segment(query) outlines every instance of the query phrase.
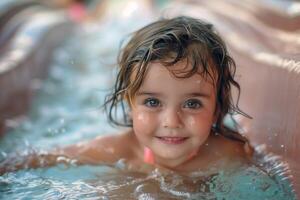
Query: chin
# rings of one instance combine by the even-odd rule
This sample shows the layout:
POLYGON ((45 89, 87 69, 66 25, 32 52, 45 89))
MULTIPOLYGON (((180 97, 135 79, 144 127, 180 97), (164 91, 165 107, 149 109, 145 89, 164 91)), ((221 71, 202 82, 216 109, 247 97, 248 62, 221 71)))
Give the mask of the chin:
POLYGON ((162 159, 166 160, 171 163, 172 162, 177 163, 179 163, 175 165, 179 165, 184 162, 188 160, 189 159, 187 155, 193 154, 190 152, 182 153, 178 154, 170 152, 171 153, 165 154, 167 153, 159 154, 157 155, 162 159))

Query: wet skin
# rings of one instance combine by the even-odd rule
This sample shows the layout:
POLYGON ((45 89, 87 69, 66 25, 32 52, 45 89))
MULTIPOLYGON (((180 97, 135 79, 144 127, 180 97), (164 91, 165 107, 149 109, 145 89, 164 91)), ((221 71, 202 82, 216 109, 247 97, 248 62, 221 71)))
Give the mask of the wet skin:
MULTIPOLYGON (((135 97, 131 106, 132 110, 131 114, 133 121, 133 131, 139 143, 151 149, 154 155, 155 162, 160 165, 170 167, 175 167, 185 162, 198 152, 200 147, 204 144, 211 132, 211 128, 215 118, 215 108, 216 102, 214 85, 206 80, 199 74, 195 74, 188 78, 177 78, 164 66, 158 62, 149 63, 149 67, 145 78, 135 97)), ((183 71, 186 66, 186 62, 179 62, 170 68, 173 70, 183 71)))
MULTIPOLYGON (((201 75, 196 74, 188 78, 176 78, 163 66, 159 63, 152 62, 150 65, 145 78, 135 97, 133 99, 131 107, 131 114, 133 122, 133 127, 118 134, 111 134, 98 137, 90 141, 72 145, 55 151, 47 155, 47 165, 55 165, 58 157, 63 155, 75 160, 79 164, 113 164, 122 159, 130 170, 148 172, 156 168, 169 170, 186 173, 201 170, 233 168, 233 163, 237 163, 247 161, 247 154, 243 143, 237 142, 212 133, 211 128, 217 117, 216 104, 215 88, 211 80, 205 79, 201 75), (150 166, 144 163, 144 153, 145 147, 150 149, 154 158, 154 163, 150 166)), ((39 157, 35 157, 30 163, 26 162, 26 166, 35 167, 40 167, 39 157)), ((172 66, 172 70, 181 70, 186 66, 184 62, 178 62, 176 65, 172 66)), ((41 165, 45 168, 45 163, 41 165)), ((19 166, 16 168, 21 168, 24 166, 19 166)))
MULTIPOLYGON (((216 104, 215 88, 212 81, 204 78, 200 75, 196 74, 188 78, 175 78, 164 66, 157 62, 153 62, 149 64, 149 69, 141 86, 132 100, 131 109, 131 114, 133 122, 133 127, 120 134, 112 134, 99 137, 93 140, 61 149, 58 153, 76 159, 79 163, 88 164, 114 163, 121 159, 125 160, 130 169, 144 171, 144 151, 145 147, 149 148, 153 154, 155 162, 153 166, 165 169, 169 169, 181 172, 191 172, 197 170, 206 170, 212 168, 221 168, 232 167, 233 160, 246 160, 247 156, 243 143, 234 141, 219 135, 212 133, 211 128, 217 117, 216 104)), ((181 70, 186 66, 186 62, 178 62, 176 65, 172 66, 172 70, 181 70)))

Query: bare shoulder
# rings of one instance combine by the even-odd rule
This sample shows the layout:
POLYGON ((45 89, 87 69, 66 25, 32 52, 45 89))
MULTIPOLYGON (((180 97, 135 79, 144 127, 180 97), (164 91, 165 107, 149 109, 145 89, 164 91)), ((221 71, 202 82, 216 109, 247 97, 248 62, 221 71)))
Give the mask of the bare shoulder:
POLYGON ((119 133, 116 133, 103 136, 100 136, 89 142, 89 145, 99 148, 99 147, 108 148, 113 148, 116 150, 121 149, 126 146, 126 142, 129 142, 130 140, 132 131, 131 130, 127 130, 119 133))
POLYGON ((108 163, 112 163, 117 161, 122 158, 129 159, 132 155, 132 148, 131 150, 132 145, 130 145, 131 141, 132 134, 130 130, 120 133, 107 135, 98 137, 92 140, 85 142, 83 142, 69 146, 61 150, 60 152, 65 155, 74 159, 77 159, 79 162, 87 164, 108 163))
POLYGON ((213 143, 218 149, 219 152, 222 153, 223 157, 225 155, 229 157, 247 157, 252 155, 252 151, 250 146, 249 145, 249 144, 241 142, 227 138, 221 135, 217 135, 219 136, 211 136, 211 139, 210 139, 213 143))

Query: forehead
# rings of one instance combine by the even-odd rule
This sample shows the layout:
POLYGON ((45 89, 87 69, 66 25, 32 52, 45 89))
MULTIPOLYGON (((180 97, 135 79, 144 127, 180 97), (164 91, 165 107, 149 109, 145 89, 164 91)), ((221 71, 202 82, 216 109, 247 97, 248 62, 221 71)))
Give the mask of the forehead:
POLYGON ((159 89, 157 90, 166 89, 175 90, 180 91, 178 90, 189 92, 196 92, 200 90, 204 90, 210 93, 214 90, 215 86, 213 81, 207 76, 201 75, 201 67, 199 67, 199 72, 192 75, 188 77, 181 78, 180 76, 184 75, 191 70, 192 66, 185 61, 178 61, 175 65, 169 66, 165 66, 159 62, 153 62, 149 63, 147 72, 145 76, 142 84, 139 90, 148 90, 159 89))

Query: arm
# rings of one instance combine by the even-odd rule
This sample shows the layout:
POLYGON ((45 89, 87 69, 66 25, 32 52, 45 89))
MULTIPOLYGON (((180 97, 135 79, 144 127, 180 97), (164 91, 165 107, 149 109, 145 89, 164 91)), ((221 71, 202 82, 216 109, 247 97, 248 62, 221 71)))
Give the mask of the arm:
POLYGON ((7 172, 10 172, 22 169, 35 168, 52 166, 59 163, 71 163, 71 160, 64 156, 50 152, 41 151, 37 150, 34 150, 30 149, 32 150, 27 150, 26 153, 15 152, 11 154, 8 155, 4 160, 0 162, 0 175, 1 175, 7 172))
POLYGON ((22 169, 36 168, 53 166, 59 164, 63 164, 70 165, 74 164, 78 165, 83 164, 104 164, 113 163, 117 161, 121 158, 127 158, 130 154, 124 147, 124 141, 126 140, 128 133, 124 134, 114 134, 106 136, 98 137, 90 141, 80 143, 72 145, 62 148, 54 150, 49 152, 33 150, 29 151, 25 154, 15 153, 8 156, 5 160, 0 163, 0 175, 5 173, 22 169))

